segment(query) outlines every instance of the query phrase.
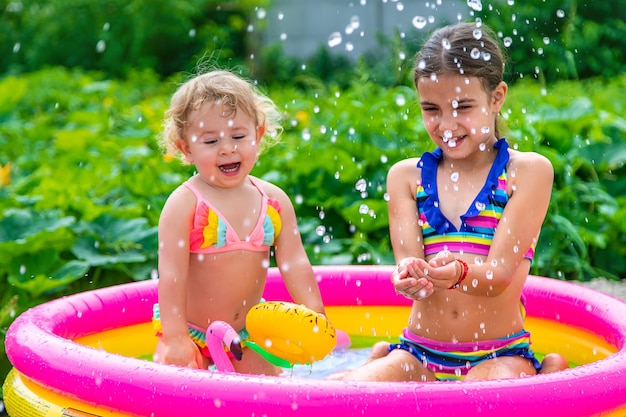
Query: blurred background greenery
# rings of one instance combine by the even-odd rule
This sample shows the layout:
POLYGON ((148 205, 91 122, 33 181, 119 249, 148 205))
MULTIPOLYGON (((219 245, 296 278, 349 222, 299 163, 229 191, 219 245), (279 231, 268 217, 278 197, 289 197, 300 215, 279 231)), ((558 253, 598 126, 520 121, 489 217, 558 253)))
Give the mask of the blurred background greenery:
MULTIPOLYGON (((29 307, 70 293, 155 277, 158 215, 167 195, 192 172, 189 168, 163 158, 154 144, 168 100, 178 84, 201 67, 230 68, 253 80, 283 108, 285 132, 281 143, 266 152, 253 173, 279 185, 292 196, 308 254, 314 264, 393 264, 388 236, 384 181, 388 168, 397 161, 432 148, 423 128, 411 83, 412 58, 426 32, 380 36, 380 48, 351 60, 333 53, 323 43, 314 55, 304 60, 283 54, 281 43, 261 46, 248 26, 261 8, 271 7, 271 1, 32 0, 28 1, 0 1, 0 131, 0 340, 15 317, 29 307)), ((623 171, 626 158, 626 74, 626 10, 615 2, 596 2, 527 0, 508 7, 504 1, 482 2, 484 8, 474 16, 498 31, 505 46, 512 39, 508 80, 511 87, 503 115, 509 127, 507 138, 517 149, 537 151, 550 158, 556 170, 551 206, 540 239, 532 273, 561 279, 586 281, 599 276, 616 281, 626 275, 626 178, 623 171)), ((0 350, 0 381, 9 369, 1 343, 0 350)))

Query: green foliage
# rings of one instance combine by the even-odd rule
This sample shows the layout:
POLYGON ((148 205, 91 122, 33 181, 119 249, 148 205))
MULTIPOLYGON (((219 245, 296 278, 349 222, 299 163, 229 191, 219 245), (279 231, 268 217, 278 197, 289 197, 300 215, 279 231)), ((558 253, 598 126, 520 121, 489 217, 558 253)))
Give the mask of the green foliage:
MULTIPOLYGON (((162 116, 179 77, 163 82, 150 71, 131 72, 125 82, 106 78, 101 74, 56 68, 0 80, 0 253, 0 339, 11 320, 27 308, 61 295, 152 277, 156 268, 158 216, 168 194, 191 174, 191 168, 163 158, 153 139, 160 132, 162 116)), ((263 153, 253 173, 279 185, 293 198, 305 247, 313 264, 392 264, 385 196, 385 176, 392 163, 433 148, 424 130, 414 90, 401 83, 385 87, 372 81, 367 71, 359 70, 347 88, 327 85, 312 76, 297 86, 273 85, 266 92, 283 108, 285 132, 280 143, 263 153)), ((541 235, 532 273, 572 280, 587 280, 601 275, 614 280, 626 275, 626 122, 624 118, 626 75, 608 81, 562 82, 545 87, 526 78, 511 88, 503 116, 509 127, 508 139, 517 149, 537 151, 551 159, 555 169, 555 182, 550 208, 541 235)))
POLYGON ((500 34, 509 53, 514 78, 523 77, 537 78, 549 82, 561 80, 603 76, 609 78, 620 74, 626 70, 626 47, 623 41, 626 31, 626 9, 618 2, 602 2, 567 0, 558 2, 543 0, 528 0, 515 2, 493 1, 483 1, 483 10, 475 15, 500 34))
POLYGON ((248 47, 247 18, 253 8, 265 5, 266 1, 172 0, 151 1, 147 0, 30 0, 19 2, 0 2, 0 26, 4 29, 0 35, 0 48, 4 53, 0 65, 0 72, 25 72, 56 65, 102 71, 112 76, 123 76, 133 69, 151 68, 161 75, 166 76, 184 69, 192 69, 201 54, 207 51, 211 58, 221 62, 243 62, 247 54, 248 47))
POLYGON ((619 220, 625 217, 626 181, 625 171, 626 155, 626 122, 622 95, 626 93, 626 79, 623 75, 610 81, 590 80, 584 84, 569 82, 555 84, 546 89, 532 83, 523 83, 512 90, 506 105, 511 108, 510 119, 516 118, 512 133, 522 148, 538 151, 549 158, 555 168, 555 181, 550 208, 541 236, 535 271, 546 273, 551 276, 575 280, 588 280, 599 275, 616 280, 626 275, 626 242, 624 236, 624 223, 619 220))

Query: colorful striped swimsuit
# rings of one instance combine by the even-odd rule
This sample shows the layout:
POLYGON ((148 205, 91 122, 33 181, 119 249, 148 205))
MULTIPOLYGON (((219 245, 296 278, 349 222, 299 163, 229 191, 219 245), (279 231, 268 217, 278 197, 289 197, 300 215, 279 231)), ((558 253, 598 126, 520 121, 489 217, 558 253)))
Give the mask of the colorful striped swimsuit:
POLYGON ((541 365, 530 348, 530 333, 524 330, 510 336, 491 340, 484 340, 473 342, 464 342, 448 343, 427 339, 414 334, 405 328, 400 343, 391 345, 388 350, 401 349, 410 353, 428 369, 433 372, 437 380, 462 380, 471 368, 484 361, 498 357, 509 356, 520 356, 530 360, 537 371, 541 370, 541 365))
MULTIPOLYGON (((431 153, 425 152, 416 166, 421 169, 421 180, 417 187, 416 198, 420 224, 422 228, 425 256, 433 255, 443 250, 462 253, 464 252, 487 256, 498 224, 509 198, 507 188, 507 174, 506 167, 509 160, 508 145, 504 139, 499 139, 494 146, 498 152, 489 173, 485 184, 466 213, 461 218, 462 222, 460 231, 440 211, 436 182, 437 167, 442 156, 440 147, 431 153)), ((538 372, 541 367, 530 347, 530 334, 524 330, 512 335, 498 339, 467 342, 448 343, 424 338, 405 329, 399 343, 390 345, 389 350, 400 349, 410 353, 427 368, 432 371, 438 380, 462 380, 470 369, 484 361, 502 356, 520 356, 530 360, 538 372)), ((534 253, 534 244, 525 252, 525 257, 532 260, 534 253)), ((524 303, 521 299, 522 316, 525 317, 524 303)))
MULTIPOLYGON (((466 252, 486 256, 491 246, 496 229, 509 198, 507 187, 507 174, 506 167, 509 160, 508 145, 505 139, 499 139, 493 147, 499 151, 488 175, 486 182, 465 214, 461 218, 461 227, 459 231, 443 214, 440 209, 436 181, 437 167, 442 157, 442 151, 438 147, 435 151, 424 153, 416 166, 421 169, 421 179, 418 185, 416 195, 416 202, 419 215, 419 220, 422 230, 425 256, 433 255, 443 250, 462 253, 466 252)), ((532 260, 534 255, 534 244, 525 252, 525 257, 532 260)))

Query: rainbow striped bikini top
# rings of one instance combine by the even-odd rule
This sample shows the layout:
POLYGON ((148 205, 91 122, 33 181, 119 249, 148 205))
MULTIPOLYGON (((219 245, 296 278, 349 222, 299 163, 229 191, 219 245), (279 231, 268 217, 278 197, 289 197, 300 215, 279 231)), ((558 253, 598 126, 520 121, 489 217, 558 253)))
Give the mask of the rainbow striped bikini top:
MULTIPOLYGON (((507 141, 503 138, 498 140, 494 146, 499 151, 488 175, 486 182, 465 214, 461 218, 462 223, 459 230, 445 217, 439 208, 436 181, 437 167, 442 156, 442 152, 439 147, 435 151, 424 153, 416 166, 421 169, 421 180, 418 184, 416 195, 416 202, 419 215, 419 220, 422 230, 425 256, 435 254, 443 250, 471 253, 486 256, 490 249, 496 229, 509 198, 507 190, 507 174, 506 167, 509 160, 508 146, 507 141)), ((532 260, 534 256, 534 243, 525 254, 525 258, 532 260)))
POLYGON ((226 218, 207 200, 201 194, 188 180, 183 184, 194 193, 197 199, 192 229, 190 233, 190 252, 208 254, 239 250, 254 251, 267 251, 280 233, 282 226, 280 215, 280 203, 276 200, 268 197, 255 177, 247 177, 263 197, 258 220, 254 228, 245 239, 241 240, 226 218))

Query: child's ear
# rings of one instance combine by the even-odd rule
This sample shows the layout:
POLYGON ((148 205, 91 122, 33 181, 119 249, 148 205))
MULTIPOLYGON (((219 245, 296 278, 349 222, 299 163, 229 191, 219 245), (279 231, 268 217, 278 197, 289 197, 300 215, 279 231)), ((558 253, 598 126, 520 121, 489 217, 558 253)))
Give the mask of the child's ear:
POLYGON ((265 131, 265 127, 263 126, 257 126, 257 134, 256 139, 257 141, 257 145, 260 144, 260 143, 263 138, 265 131))
POLYGON ((179 139, 176 143, 176 147, 184 156, 185 160, 189 163, 193 163, 193 158, 190 151, 189 146, 189 145, 186 140, 182 139, 179 139))
POLYGON ((496 87, 493 92, 492 96, 493 100, 494 112, 497 113, 499 112, 504 103, 508 89, 508 85, 504 82, 500 82, 496 87))

